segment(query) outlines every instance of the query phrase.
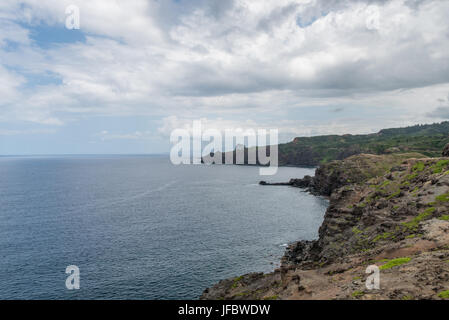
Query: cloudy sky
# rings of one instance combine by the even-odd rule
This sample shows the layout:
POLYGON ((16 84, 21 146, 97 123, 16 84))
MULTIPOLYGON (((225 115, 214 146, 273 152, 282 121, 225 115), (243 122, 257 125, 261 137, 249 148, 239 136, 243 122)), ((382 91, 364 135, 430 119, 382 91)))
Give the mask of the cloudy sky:
POLYGON ((156 153, 170 151, 169 135, 172 129, 191 126, 193 120, 201 119, 207 128, 279 128, 283 142, 297 136, 337 133, 371 133, 383 128, 449 120, 449 0, 394 0, 390 1, 348 0, 120 0, 1 0, 0 5, 0 154, 129 153, 156 153), (80 11, 80 30, 66 28, 66 7, 76 5, 80 11))

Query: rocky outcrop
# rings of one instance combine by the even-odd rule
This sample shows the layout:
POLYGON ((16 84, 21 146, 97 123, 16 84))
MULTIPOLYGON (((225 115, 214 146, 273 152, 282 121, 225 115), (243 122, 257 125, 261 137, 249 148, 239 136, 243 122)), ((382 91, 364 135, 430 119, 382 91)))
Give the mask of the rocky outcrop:
POLYGON ((292 179, 288 182, 282 183, 269 183, 265 181, 260 182, 261 185, 289 185, 294 187, 305 188, 310 192, 317 195, 330 196, 333 191, 346 185, 357 184, 367 180, 373 177, 379 176, 392 168, 395 170, 402 170, 400 165, 405 159, 412 158, 418 158, 425 157, 421 154, 415 153, 408 153, 404 154, 397 154, 378 156, 379 155, 364 154, 353 156, 348 158, 343 161, 332 161, 326 164, 321 165, 316 169, 314 177, 306 176, 301 179, 292 179))
POLYGON ((271 183, 264 181, 260 181, 259 183, 260 185, 269 186, 291 186, 301 188, 308 188, 312 186, 313 182, 313 177, 307 175, 303 178, 299 179, 292 179, 291 178, 289 182, 281 182, 271 183))
POLYGON ((319 231, 319 238, 314 241, 300 241, 289 245, 282 260, 280 268, 269 274, 254 276, 244 276, 223 281, 204 292, 201 299, 440 299, 449 298, 449 159, 445 158, 410 158, 392 159, 388 156, 374 157, 366 155, 319 167, 311 184, 315 190, 330 196, 330 203, 319 231), (381 286, 379 290, 368 290, 365 286, 367 265, 378 265, 381 273, 381 286))
POLYGON ((442 153, 442 156, 445 157, 449 157, 449 144, 447 144, 442 153))
MULTIPOLYGON (((437 157, 441 155, 441 148, 439 144, 434 144, 433 141, 439 140, 443 143, 449 143, 449 121, 428 125, 418 125, 410 127, 387 129, 382 130, 375 134, 359 135, 329 135, 323 136, 301 137, 294 138, 291 142, 280 144, 278 146, 278 164, 282 166, 317 166, 325 162, 336 160, 342 160, 352 156, 364 153, 382 155, 386 154, 410 152, 424 152, 428 155, 437 157)), ((237 163, 235 151, 231 151, 226 154, 217 152, 217 159, 222 159, 221 163, 225 163, 226 158, 235 160, 233 163, 237 163)), ((248 165, 248 150, 257 151, 253 148, 249 149, 241 147, 245 152, 243 163, 248 165)), ((210 163, 209 157, 204 157, 204 163, 210 163)))

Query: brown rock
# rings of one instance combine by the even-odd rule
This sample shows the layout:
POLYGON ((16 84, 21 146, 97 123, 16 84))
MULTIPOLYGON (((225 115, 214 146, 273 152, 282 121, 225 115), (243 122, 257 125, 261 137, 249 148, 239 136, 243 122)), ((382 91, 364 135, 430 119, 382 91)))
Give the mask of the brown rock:
MULTIPOLYGON (((330 195, 328 207, 317 240, 293 242, 289 245, 281 261, 281 268, 267 274, 251 274, 221 281, 204 292, 201 299, 319 299, 374 299, 444 299, 449 281, 449 222, 446 215, 449 210, 449 201, 441 200, 436 201, 436 197, 443 198, 449 191, 449 176, 434 170, 437 163, 443 163, 440 158, 412 158, 404 160, 397 155, 360 155, 341 161, 334 161, 318 167, 315 177, 307 179, 308 183, 322 194, 330 195), (365 285, 366 267, 374 264, 378 266, 386 266, 382 272, 380 290, 367 291, 365 285), (421 164, 422 170, 418 169, 417 163, 421 164)), ((303 179, 292 179, 290 185, 303 184, 303 179)))
POLYGON ((447 144, 442 153, 442 156, 445 157, 449 157, 449 144, 447 144))

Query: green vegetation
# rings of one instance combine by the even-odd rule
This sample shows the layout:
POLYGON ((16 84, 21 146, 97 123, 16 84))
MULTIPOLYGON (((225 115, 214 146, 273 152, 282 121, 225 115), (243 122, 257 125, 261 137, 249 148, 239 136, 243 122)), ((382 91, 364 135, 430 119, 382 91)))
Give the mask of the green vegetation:
POLYGON ((378 235, 371 241, 376 242, 380 240, 384 240, 389 238, 393 236, 393 233, 389 232, 385 232, 385 233, 378 235))
POLYGON ((405 300, 412 300, 415 298, 411 295, 405 295, 400 299, 405 300))
POLYGON ((410 185, 410 181, 404 181, 403 184, 402 182, 400 186, 404 186, 402 187, 409 186, 410 185))
POLYGON ((424 170, 425 166, 426 165, 422 162, 419 162, 415 164, 412 168, 413 171, 422 172, 424 170))
POLYGON ((383 188, 387 186, 391 183, 389 180, 387 180, 381 184, 380 187, 381 188, 383 188))
POLYGON ((443 299, 449 299, 449 290, 445 290, 447 291, 443 291, 438 294, 439 297, 443 299))
POLYGON ((407 229, 416 230, 418 227, 420 222, 427 218, 428 217, 435 212, 436 208, 432 207, 430 207, 416 217, 412 220, 403 224, 407 229))
POLYGON ((237 287, 239 282, 243 279, 243 275, 235 278, 234 277, 234 281, 231 287, 231 288, 235 288, 237 287))
POLYGON ((441 160, 431 167, 433 173, 441 173, 445 167, 449 165, 449 160, 441 160))
MULTIPOLYGON (((296 138, 291 142, 279 145, 279 161, 280 165, 316 165, 346 158, 352 155, 364 153, 373 154, 403 153, 407 152, 414 153, 419 153, 425 156, 434 157, 439 157, 445 145, 449 143, 449 121, 428 125, 420 125, 403 128, 387 129, 382 130, 376 134, 358 135, 333 135, 309 137, 300 137, 296 138)), ((417 172, 424 170, 423 163, 418 163, 416 169, 417 172)), ((439 167, 432 168, 438 171, 439 167)), ((440 164, 442 169, 445 166, 440 164)))
POLYGON ((359 229, 355 226, 352 228, 352 232, 357 235, 358 234, 364 233, 363 232, 363 231, 359 229))
POLYGON ((362 291, 357 291, 359 290, 355 291, 352 293, 352 297, 357 298, 358 298, 364 295, 364 292, 362 291))
POLYGON ((397 197, 401 194, 401 190, 399 190, 401 189, 397 190, 390 195, 385 199, 390 200, 393 198, 397 197))
POLYGON ((449 221, 449 215, 442 215, 442 216, 438 218, 438 219, 446 221, 449 221))
POLYGON ((241 297, 250 295, 252 293, 249 291, 246 291, 238 293, 234 296, 237 297, 241 297))
POLYGON ((446 193, 436 197, 435 200, 437 202, 449 202, 449 192, 447 193, 446 193))
POLYGON ((273 295, 275 296, 264 297, 263 300, 277 300, 279 298, 278 295, 273 295))
MULTIPOLYGON (((414 174, 410 174, 405 177, 406 180, 408 180, 407 182, 410 182, 408 181, 412 180, 418 176, 418 174, 416 173, 412 173, 414 174)), ((409 183, 407 183, 409 184, 411 183, 409 183)))
POLYGON ((393 259, 388 261, 386 264, 382 265, 379 269, 381 270, 385 270, 393 268, 393 267, 401 265, 409 262, 410 260, 411 262, 411 258, 407 257, 403 257, 401 258, 393 259))

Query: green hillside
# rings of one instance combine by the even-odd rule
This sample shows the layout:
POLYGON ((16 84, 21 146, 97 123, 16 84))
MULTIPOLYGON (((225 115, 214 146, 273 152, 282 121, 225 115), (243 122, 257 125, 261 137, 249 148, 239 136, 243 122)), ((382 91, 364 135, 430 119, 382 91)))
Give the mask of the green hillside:
POLYGON ((440 123, 427 125, 419 125, 402 128, 384 129, 375 134, 359 135, 333 135, 309 137, 299 137, 288 143, 279 145, 279 161, 280 165, 315 165, 333 160, 340 160, 356 154, 364 153, 375 154, 402 153, 417 152, 431 157, 440 156, 441 152, 445 145, 449 143, 449 121, 440 123))

